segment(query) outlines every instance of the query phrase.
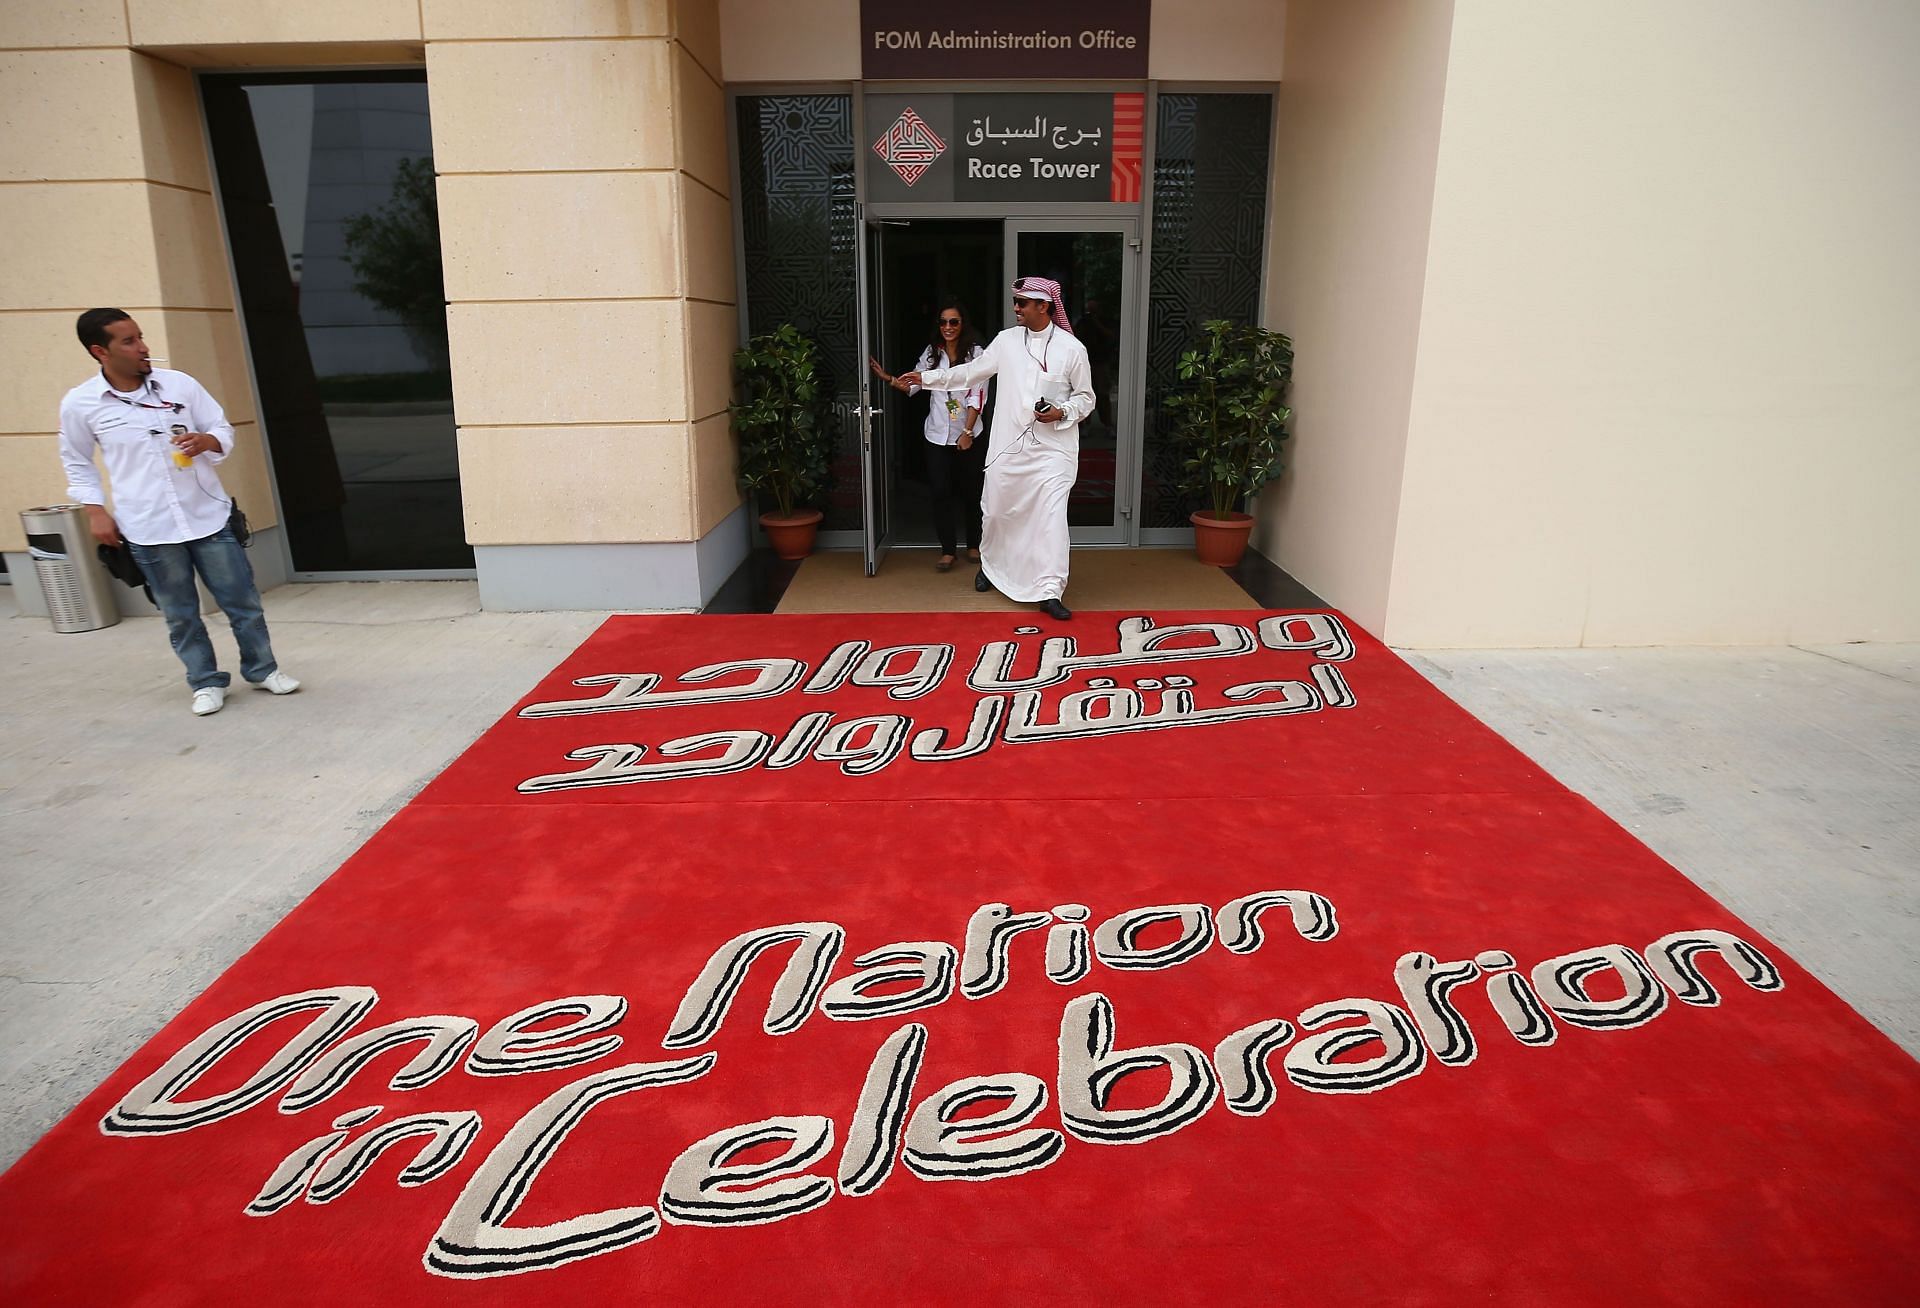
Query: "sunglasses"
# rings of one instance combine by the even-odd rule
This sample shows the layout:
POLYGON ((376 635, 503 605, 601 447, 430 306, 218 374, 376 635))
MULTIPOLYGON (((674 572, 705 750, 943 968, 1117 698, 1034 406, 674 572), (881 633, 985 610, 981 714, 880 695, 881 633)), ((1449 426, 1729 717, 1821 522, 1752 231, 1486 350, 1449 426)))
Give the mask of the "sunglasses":
POLYGON ((962 319, 958 317, 944 317, 939 320, 939 325, 944 326, 958 326, 962 325, 962 319))
POLYGON ((1030 304, 1036 303, 1040 303, 1041 301, 1032 300, 1016 296, 1012 300, 1012 304, 1016 309, 1025 307, 1030 304))

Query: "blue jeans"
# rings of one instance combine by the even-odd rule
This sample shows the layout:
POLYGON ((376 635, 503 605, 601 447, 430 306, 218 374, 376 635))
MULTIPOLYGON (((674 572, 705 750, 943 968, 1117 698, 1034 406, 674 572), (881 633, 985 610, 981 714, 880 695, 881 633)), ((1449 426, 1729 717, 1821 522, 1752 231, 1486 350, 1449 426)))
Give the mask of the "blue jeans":
POLYGON ((248 559, 230 529, 224 527, 210 536, 187 542, 153 545, 126 543, 141 568, 166 621, 173 650, 186 666, 189 685, 195 689, 229 686, 231 675, 218 669, 215 653, 200 614, 200 601, 194 578, 196 570, 229 620, 240 651, 242 676, 249 682, 261 682, 277 670, 259 596, 248 559))

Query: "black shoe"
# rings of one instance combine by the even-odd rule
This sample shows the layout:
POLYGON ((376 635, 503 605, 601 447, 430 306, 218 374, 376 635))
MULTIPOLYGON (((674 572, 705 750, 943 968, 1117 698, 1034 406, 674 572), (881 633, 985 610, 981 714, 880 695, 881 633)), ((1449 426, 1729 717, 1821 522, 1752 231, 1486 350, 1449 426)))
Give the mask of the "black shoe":
POLYGON ((1053 619, 1063 621, 1072 618, 1071 612, 1058 598, 1051 598, 1039 602, 1039 609, 1053 619))
POLYGON ((977 592, 984 593, 991 591, 994 587, 983 570, 978 570, 974 579, 974 588, 977 592))

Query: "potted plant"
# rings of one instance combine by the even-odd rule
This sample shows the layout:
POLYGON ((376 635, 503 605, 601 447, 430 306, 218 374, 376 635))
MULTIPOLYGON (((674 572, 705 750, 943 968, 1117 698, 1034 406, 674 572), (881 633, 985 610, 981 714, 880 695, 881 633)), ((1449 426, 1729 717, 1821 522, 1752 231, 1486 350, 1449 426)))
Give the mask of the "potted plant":
POLYGON ((1207 506, 1191 514, 1201 561, 1226 568, 1238 563, 1245 550, 1253 518, 1240 507, 1284 470, 1282 447, 1291 410, 1284 402, 1291 379, 1293 348, 1288 336, 1228 320, 1206 321, 1193 349, 1182 353, 1177 369, 1183 385, 1164 401, 1172 420, 1172 441, 1184 456, 1182 490, 1206 496, 1207 506))
POLYGON ((739 485, 764 508, 759 519, 776 554, 783 559, 802 559, 811 552, 822 513, 806 504, 827 485, 834 436, 827 393, 815 343, 789 323, 752 338, 733 358, 740 398, 729 406, 739 444, 739 485))

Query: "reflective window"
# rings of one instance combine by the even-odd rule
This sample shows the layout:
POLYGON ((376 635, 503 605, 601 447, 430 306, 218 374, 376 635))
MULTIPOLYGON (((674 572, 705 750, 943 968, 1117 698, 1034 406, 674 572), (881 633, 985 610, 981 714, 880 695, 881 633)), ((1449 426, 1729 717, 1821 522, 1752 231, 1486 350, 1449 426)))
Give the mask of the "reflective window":
POLYGON ((473 553, 464 540, 427 91, 423 73, 359 73, 324 77, 271 75, 209 77, 203 83, 210 137, 274 476, 296 573, 472 569, 473 553))

